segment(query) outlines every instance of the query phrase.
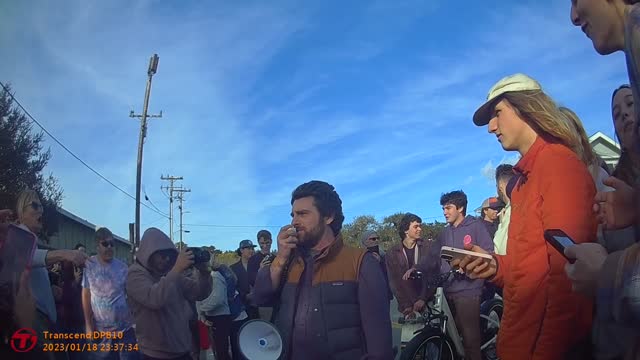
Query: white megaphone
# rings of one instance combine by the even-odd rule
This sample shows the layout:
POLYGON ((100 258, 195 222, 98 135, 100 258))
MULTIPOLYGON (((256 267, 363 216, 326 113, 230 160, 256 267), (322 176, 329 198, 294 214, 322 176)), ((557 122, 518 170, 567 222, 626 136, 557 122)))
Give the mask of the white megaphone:
POLYGON ((243 356, 249 360, 257 359, 272 360, 277 360, 282 355, 283 347, 282 337, 276 327, 272 324, 263 320, 252 320, 245 323, 240 329, 238 335, 238 341, 240 350, 243 356))

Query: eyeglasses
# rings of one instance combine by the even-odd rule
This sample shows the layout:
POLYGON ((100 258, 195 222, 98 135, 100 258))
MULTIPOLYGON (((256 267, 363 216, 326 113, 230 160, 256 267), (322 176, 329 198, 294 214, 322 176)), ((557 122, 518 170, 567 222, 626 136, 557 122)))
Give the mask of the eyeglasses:
POLYGON ((37 211, 43 209, 43 205, 40 203, 36 201, 32 201, 31 203, 26 205, 24 208, 28 207, 30 206, 33 210, 37 211))
POLYGON ((101 241, 100 243, 103 247, 107 248, 110 247, 114 247, 114 243, 110 241, 101 241))
POLYGON ((379 239, 379 237, 372 237, 367 240, 375 241, 378 241, 379 239))

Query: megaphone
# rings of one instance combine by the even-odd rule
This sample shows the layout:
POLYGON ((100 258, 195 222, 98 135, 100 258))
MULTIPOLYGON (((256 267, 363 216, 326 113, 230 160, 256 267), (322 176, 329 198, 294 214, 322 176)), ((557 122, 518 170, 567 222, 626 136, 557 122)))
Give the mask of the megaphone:
POLYGON ((245 358, 251 360, 255 359, 276 360, 282 355, 283 347, 282 337, 276 327, 272 324, 266 321, 257 319, 249 321, 242 325, 238 334, 238 343, 240 351, 245 358))

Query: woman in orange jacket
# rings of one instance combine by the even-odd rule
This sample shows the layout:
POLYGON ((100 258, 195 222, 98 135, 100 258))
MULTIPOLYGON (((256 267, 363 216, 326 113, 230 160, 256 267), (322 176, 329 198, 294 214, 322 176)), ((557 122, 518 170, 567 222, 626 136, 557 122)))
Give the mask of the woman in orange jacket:
MULTIPOLYGON (((488 125, 489 132, 494 135, 506 151, 518 151, 522 157, 514 168, 516 174, 506 190, 510 193, 512 211, 506 255, 493 255, 493 262, 485 262, 480 258, 469 257, 451 264, 463 268, 469 277, 486 279, 503 288, 504 312, 498 337, 498 355, 503 360, 554 359, 584 358, 575 351, 588 351, 583 342, 588 342, 590 335, 592 304, 587 298, 572 292, 571 284, 564 271, 566 258, 544 240, 544 230, 560 229, 578 243, 595 241, 597 224, 591 210, 595 189, 594 183, 588 169, 575 153, 580 145, 579 136, 551 98, 546 95, 538 83, 525 75, 518 74, 501 79, 490 91, 487 101, 474 115, 474 123, 479 126, 488 125)), ((484 252, 475 246, 472 251, 484 252)))

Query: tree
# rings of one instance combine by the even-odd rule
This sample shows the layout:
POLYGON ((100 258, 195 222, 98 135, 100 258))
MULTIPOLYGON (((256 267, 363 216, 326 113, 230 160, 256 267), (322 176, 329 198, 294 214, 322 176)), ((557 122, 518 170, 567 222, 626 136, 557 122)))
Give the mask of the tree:
POLYGON ((228 250, 223 252, 216 256, 216 261, 222 264, 231 265, 235 263, 240 259, 236 252, 232 250, 228 250))
POLYGON ((369 215, 363 215, 357 217, 350 223, 343 225, 341 234, 343 238, 344 243, 354 247, 361 247, 361 237, 366 231, 371 230, 377 230, 379 226, 374 216, 369 215))
MULTIPOLYGON (((368 215, 363 215, 355 217, 351 223, 347 223, 343 225, 342 233, 343 241, 352 246, 361 247, 361 238, 366 231, 371 230, 375 230, 380 238, 379 242, 382 249, 389 249, 393 244, 397 243, 401 240, 398 228, 400 222, 405 213, 395 213, 384 218, 381 223, 376 220, 374 216, 368 215)), ((435 239, 444 228, 446 223, 435 222, 422 224, 422 238, 427 239, 435 239)))
POLYGON ((43 228, 42 239, 46 241, 48 236, 56 232, 56 207, 61 205, 63 197, 63 192, 56 178, 51 174, 45 177, 43 172, 51 156, 50 149, 43 149, 44 132, 34 132, 30 121, 13 102, 9 92, 11 87, 7 86, 7 90, 3 89, 0 92, 0 170, 0 207, 14 209, 19 193, 25 189, 34 189, 39 195, 44 207, 43 228))

